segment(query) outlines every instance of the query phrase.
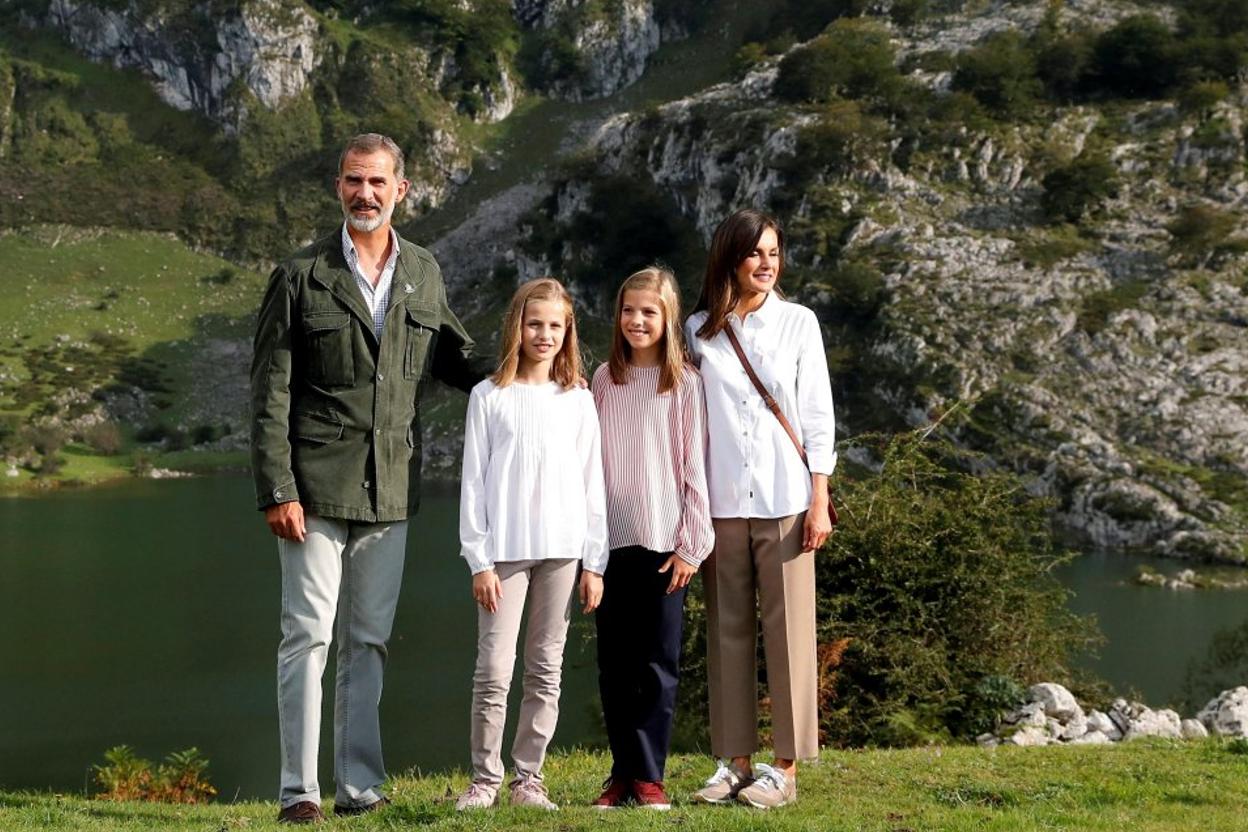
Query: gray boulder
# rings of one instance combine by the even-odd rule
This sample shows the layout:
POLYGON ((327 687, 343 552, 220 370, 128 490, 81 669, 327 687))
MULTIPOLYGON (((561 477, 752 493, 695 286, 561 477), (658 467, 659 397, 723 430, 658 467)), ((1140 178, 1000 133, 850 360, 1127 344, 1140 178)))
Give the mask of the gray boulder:
POLYGON ((1011 734, 1004 742, 1023 747, 1032 747, 1048 745, 1052 740, 1047 730, 1043 727, 1028 725, 1011 734))
POLYGON ((1183 719, 1181 722, 1181 732, 1184 739, 1202 739, 1208 737, 1208 732, 1203 723, 1195 719, 1183 719))
POLYGON ((1076 716, 1083 717, 1083 710, 1070 692, 1063 686, 1053 683, 1040 683, 1032 686, 1028 691, 1028 702, 1037 702, 1043 705, 1046 716, 1051 717, 1065 723, 1076 716))
POLYGON ((1248 738, 1248 686, 1241 686, 1223 692, 1213 699, 1197 714, 1196 719, 1204 725, 1210 733, 1217 735, 1248 738))
POLYGON ((1122 732, 1111 718, 1106 714, 1098 710, 1092 710, 1087 717, 1087 731, 1090 733, 1101 733, 1111 740, 1115 740, 1121 739, 1122 732))

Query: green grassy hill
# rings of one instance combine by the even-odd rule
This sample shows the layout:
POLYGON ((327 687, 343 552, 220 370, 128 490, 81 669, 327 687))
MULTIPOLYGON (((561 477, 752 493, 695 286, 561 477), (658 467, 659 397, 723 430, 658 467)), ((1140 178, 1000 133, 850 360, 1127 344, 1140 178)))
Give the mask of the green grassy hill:
MULTIPOLYGON (((711 761, 705 756, 678 755, 669 760, 667 785, 676 803, 671 813, 624 810, 602 813, 588 807, 610 766, 602 753, 580 752, 553 755, 545 771, 552 798, 563 807, 557 814, 502 808, 466 815, 454 812, 454 797, 468 784, 465 774, 409 774, 396 778, 388 787, 395 804, 376 814, 335 822, 331 827, 364 830, 432 829, 443 830, 662 830, 843 830, 855 832, 913 832, 935 830, 1055 830, 1159 832, 1242 830, 1248 797, 1248 756, 1244 743, 1145 741, 1110 747, 1001 748, 991 752, 969 747, 933 747, 902 750, 827 751, 818 763, 800 768, 798 804, 766 814, 744 807, 691 806, 686 798, 710 772, 711 761)), ((216 803, 199 807, 93 801, 73 796, 38 793, 0 793, 0 825, 8 832, 52 832, 124 830, 193 830, 203 832, 279 829, 276 802, 216 803)))
MULTIPOLYGON (((237 268, 219 257, 196 252, 170 234, 40 226, 0 234, 0 259, 6 291, 0 294, 0 440, 9 458, 20 458, 42 442, 64 443, 63 451, 51 453, 65 462, 44 481, 73 479, 89 482, 127 474, 135 465, 136 438, 152 445, 143 464, 170 465, 159 453, 208 446, 243 425, 245 382, 253 315, 265 282, 262 274, 237 268)), ((0 483, 6 489, 29 486, 42 462, 32 458, 0 483)), ((200 464, 243 463, 241 453, 207 455, 200 464)))

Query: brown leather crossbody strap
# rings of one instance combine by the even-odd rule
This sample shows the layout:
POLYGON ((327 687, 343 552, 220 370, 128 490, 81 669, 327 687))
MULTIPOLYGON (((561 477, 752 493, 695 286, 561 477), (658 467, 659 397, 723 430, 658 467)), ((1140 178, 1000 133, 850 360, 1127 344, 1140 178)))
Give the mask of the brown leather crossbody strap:
POLYGON ((778 403, 773 396, 769 393, 756 374, 730 324, 724 330, 735 352, 753 385, 763 398, 766 405, 776 417, 796 448, 803 462, 809 470, 807 455, 793 428, 783 413, 778 403))

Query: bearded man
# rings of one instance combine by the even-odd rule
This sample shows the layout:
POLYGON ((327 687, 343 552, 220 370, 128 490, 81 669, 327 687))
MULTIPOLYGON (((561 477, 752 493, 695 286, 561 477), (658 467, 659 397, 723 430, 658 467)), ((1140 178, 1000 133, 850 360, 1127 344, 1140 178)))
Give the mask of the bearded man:
POLYGON ((341 154, 336 189, 346 221, 337 229, 275 268, 260 309, 251 371, 252 461, 258 505, 277 540, 282 577, 281 641, 278 652, 278 699, 281 742, 280 822, 313 823, 323 819, 317 773, 323 674, 337 614, 337 666, 334 726, 335 814, 350 815, 376 810, 389 802, 379 789, 384 777, 378 713, 384 664, 402 575, 408 518, 417 511, 421 468, 419 398, 423 380, 430 375, 468 392, 483 376, 470 362, 472 341, 448 305, 440 268, 429 252, 400 238, 391 225, 392 210, 408 191, 402 152, 390 138, 368 133, 351 139, 341 154))

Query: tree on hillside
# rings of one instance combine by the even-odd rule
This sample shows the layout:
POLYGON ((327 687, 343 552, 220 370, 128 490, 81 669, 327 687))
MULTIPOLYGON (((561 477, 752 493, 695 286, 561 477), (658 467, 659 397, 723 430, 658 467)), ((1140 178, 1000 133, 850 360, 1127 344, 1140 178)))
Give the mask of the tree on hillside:
POLYGON ((1017 30, 1008 30, 991 35, 974 48, 959 55, 952 88, 970 93, 996 115, 1011 118, 1019 116, 1032 106, 1041 89, 1040 83, 1037 79, 1035 56, 1017 30))
POLYGON ((1116 94, 1128 97, 1161 97, 1176 80, 1176 60, 1178 56, 1175 46, 1175 38, 1165 23, 1151 15, 1136 15, 1125 19, 1100 35, 1095 46, 1097 70, 1101 85, 1116 94))
POLYGON ((1118 180, 1116 168, 1104 157, 1084 155, 1048 173, 1043 179, 1042 208, 1046 217, 1053 222, 1079 223, 1084 216, 1094 212, 1107 200, 1118 195, 1118 180))

